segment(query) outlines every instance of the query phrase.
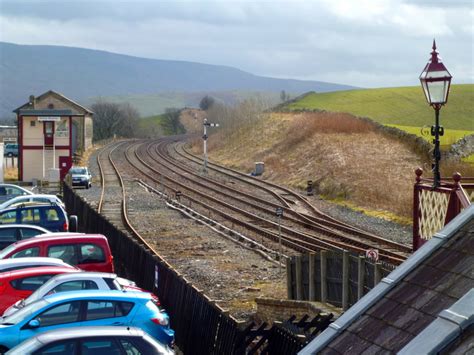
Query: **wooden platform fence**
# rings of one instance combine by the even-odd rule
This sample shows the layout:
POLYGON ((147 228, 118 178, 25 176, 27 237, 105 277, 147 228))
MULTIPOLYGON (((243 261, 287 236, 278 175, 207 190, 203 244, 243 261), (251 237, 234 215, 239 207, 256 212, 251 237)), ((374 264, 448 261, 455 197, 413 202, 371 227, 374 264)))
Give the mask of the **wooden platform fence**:
POLYGON ((321 251, 320 252, 295 256, 287 260, 287 289, 288 299, 325 302, 340 307, 346 310, 357 301, 394 269, 393 265, 372 262, 361 256, 352 255, 347 251, 341 252, 321 251))

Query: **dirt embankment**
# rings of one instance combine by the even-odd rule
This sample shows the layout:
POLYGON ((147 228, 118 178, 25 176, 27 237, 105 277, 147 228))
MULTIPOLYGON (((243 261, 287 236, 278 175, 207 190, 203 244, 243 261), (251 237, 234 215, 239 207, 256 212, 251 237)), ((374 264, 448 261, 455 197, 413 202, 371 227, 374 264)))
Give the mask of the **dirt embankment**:
MULTIPOLYGON (((210 136, 208 143, 208 153, 211 160, 249 172, 253 171, 255 162, 262 161, 266 164, 263 178, 298 189, 305 189, 308 180, 312 180, 317 190, 322 196, 390 218, 403 217, 399 219, 409 223, 412 211, 412 196, 415 169, 421 165, 425 171, 429 170, 429 163, 424 156, 413 151, 409 145, 387 135, 374 128, 370 123, 347 114, 310 112, 312 113, 270 113, 250 127, 243 127, 237 131, 229 132, 223 127, 216 133, 210 136)), ((200 142, 193 147, 198 154, 202 148, 200 142)), ((189 119, 184 118, 183 123, 189 127, 189 119)), ((200 119, 192 119, 194 123, 200 119)))

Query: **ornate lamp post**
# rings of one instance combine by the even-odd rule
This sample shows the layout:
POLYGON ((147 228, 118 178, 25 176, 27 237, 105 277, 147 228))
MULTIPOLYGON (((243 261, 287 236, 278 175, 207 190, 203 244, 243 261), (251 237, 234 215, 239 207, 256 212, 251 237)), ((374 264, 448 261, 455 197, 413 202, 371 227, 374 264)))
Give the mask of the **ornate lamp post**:
POLYGON ((439 112, 441 108, 447 101, 452 77, 438 56, 438 52, 436 52, 436 44, 434 40, 431 54, 431 58, 425 67, 419 78, 427 101, 435 109, 435 124, 431 128, 431 135, 434 136, 434 150, 433 154, 434 160, 432 167, 434 178, 433 188, 439 187, 440 179, 439 162, 441 157, 439 137, 444 135, 444 128, 439 123, 439 112))

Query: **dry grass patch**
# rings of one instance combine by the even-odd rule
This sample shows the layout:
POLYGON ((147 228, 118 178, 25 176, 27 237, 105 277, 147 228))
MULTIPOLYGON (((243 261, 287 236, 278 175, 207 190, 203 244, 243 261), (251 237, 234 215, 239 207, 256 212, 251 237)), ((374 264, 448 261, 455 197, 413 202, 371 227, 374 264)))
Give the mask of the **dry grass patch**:
POLYGON ((346 114, 334 113, 311 113, 285 114, 280 113, 266 116, 256 125, 225 139, 219 134, 211 136, 209 146, 210 158, 225 164, 238 167, 242 170, 252 171, 255 161, 265 161, 265 178, 297 188, 304 189, 307 180, 313 180, 319 193, 329 199, 344 200, 365 209, 388 211, 395 215, 407 217, 411 214, 412 187, 414 180, 414 169, 419 166, 426 166, 426 163, 403 143, 379 133, 368 123, 346 114))

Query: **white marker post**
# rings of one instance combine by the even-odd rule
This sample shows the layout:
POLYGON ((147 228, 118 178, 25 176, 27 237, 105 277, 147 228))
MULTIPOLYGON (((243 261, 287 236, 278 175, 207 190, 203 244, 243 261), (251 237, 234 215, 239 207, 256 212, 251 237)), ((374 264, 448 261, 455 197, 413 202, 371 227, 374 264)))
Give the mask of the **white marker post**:
POLYGON ((207 173, 207 159, 208 161, 207 152, 207 137, 208 139, 207 132, 207 127, 219 127, 219 123, 209 123, 207 119, 208 118, 204 118, 203 127, 204 132, 203 137, 203 142, 204 162, 203 171, 206 175, 207 173))

